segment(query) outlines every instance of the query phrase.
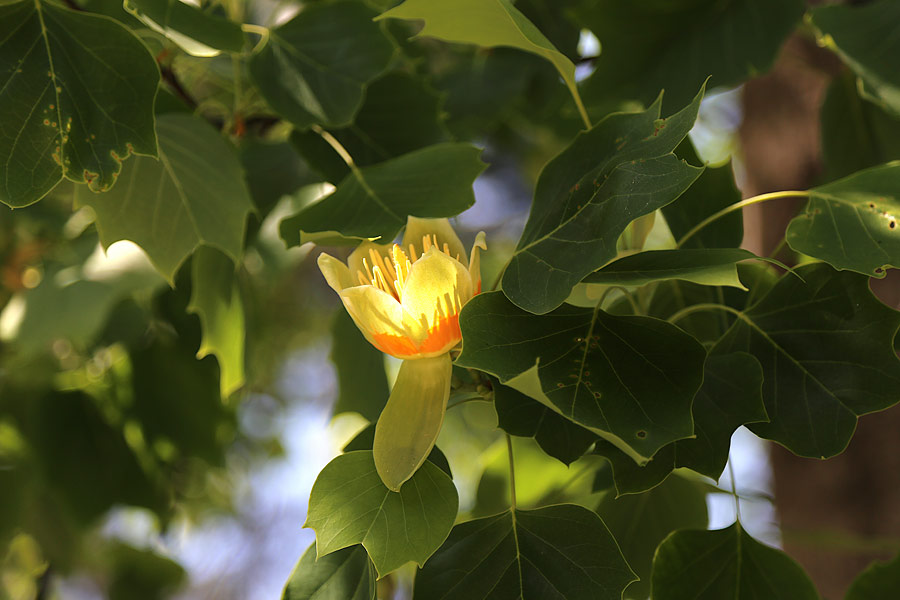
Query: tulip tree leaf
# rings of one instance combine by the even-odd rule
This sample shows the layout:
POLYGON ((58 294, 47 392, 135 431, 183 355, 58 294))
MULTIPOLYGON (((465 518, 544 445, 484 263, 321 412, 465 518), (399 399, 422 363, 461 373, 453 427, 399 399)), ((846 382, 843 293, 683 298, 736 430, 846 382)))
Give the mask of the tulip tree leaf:
POLYGON ((580 458, 597 439, 596 435, 515 389, 501 384, 492 377, 494 404, 498 417, 498 426, 511 435, 523 437, 533 437, 544 452, 563 463, 568 465, 580 458))
POLYGON ((583 4, 575 13, 579 21, 599 38, 602 48, 594 73, 582 85, 587 106, 613 106, 623 100, 636 100, 647 105, 664 88, 667 101, 678 107, 688 102, 699 85, 712 75, 711 85, 718 87, 734 86, 771 67, 783 42, 795 29, 805 11, 805 3, 800 0, 696 0, 676 3, 653 0, 602 0, 583 4))
POLYGON ((644 112, 612 114, 589 131, 580 133, 572 143, 545 166, 538 179, 530 215, 516 250, 502 278, 502 290, 515 304, 528 311, 543 314, 559 306, 581 279, 616 256, 616 242, 630 222, 672 202, 695 181, 702 171, 679 160, 672 152, 693 126, 703 93, 702 89, 692 103, 668 119, 660 119, 660 99, 644 112))
POLYGON ((810 190, 810 198, 804 212, 793 219, 789 225, 786 234, 787 242, 794 250, 824 260, 836 268, 850 270, 876 277, 884 277, 886 268, 900 265, 900 166, 900 161, 858 172, 843 179, 810 190))
POLYGON ((87 182, 93 191, 105 191, 113 186, 126 158, 133 153, 157 157, 157 142, 154 126, 153 105, 159 79, 159 70, 145 46, 128 30, 109 18, 70 10, 50 3, 24 0, 0 6, 0 177, 0 201, 12 207, 26 206, 42 198, 64 177, 76 182, 87 182))
POLYGON ((523 600, 561 599, 572 600, 619 600, 623 589, 635 578, 607 527, 596 514, 580 506, 563 504, 531 510, 516 510, 459 524, 454 528, 446 542, 416 575, 413 600, 481 600, 491 598, 519 598, 523 600))
POLYGON ((95 194, 82 187, 76 189, 76 204, 91 206, 97 217, 97 225, 101 241, 105 247, 120 239, 129 239, 143 248, 159 271, 171 282, 179 266, 199 245, 204 244, 220 249, 235 261, 241 256, 246 216, 253 208, 239 161, 226 141, 206 123, 198 118, 182 114, 167 114, 160 117, 158 123, 160 160, 139 157, 128 163, 120 178, 120 184, 105 194, 95 194))
POLYGON ((386 403, 390 391, 384 364, 384 355, 368 342, 345 310, 341 309, 336 312, 332 327, 333 340, 332 345, 331 358, 337 370, 339 395, 332 414, 355 411, 374 424, 386 403))
POLYGON ((346 600, 376 600, 376 573, 365 549, 359 545, 350 546, 317 558, 315 542, 304 553, 295 567, 285 587, 282 600, 312 600, 330 598, 346 600))
POLYGON ((900 40, 896 35, 896 24, 900 18, 900 5, 892 0, 877 0, 860 6, 840 5, 819 6, 811 11, 812 22, 823 34, 825 45, 839 54, 844 61, 865 83, 864 88, 873 98, 900 116, 900 40))
POLYGON ((217 250, 202 245, 195 253, 192 260, 192 293, 188 310, 199 315, 203 330, 202 342, 197 354, 198 359, 210 354, 215 354, 219 365, 220 375, 220 389, 223 397, 227 397, 244 384, 244 358, 245 324, 242 298, 235 277, 235 265, 230 258, 217 250))
POLYGON ((571 420, 610 441, 634 459, 643 462, 669 442, 692 435, 691 402, 701 383, 705 352, 698 342, 673 325, 653 318, 611 315, 605 312, 566 305, 547 315, 533 315, 518 308, 497 291, 478 295, 465 306, 460 317, 464 348, 456 364, 485 371, 571 420))
POLYGON ((581 103, 575 78, 575 64, 557 49, 533 23, 507 0, 446 0, 439 2, 428 0, 407 0, 401 4, 380 15, 379 19, 389 18, 411 20, 423 20, 425 24, 418 36, 423 37, 427 36, 451 42, 473 44, 483 47, 512 47, 541 57, 549 61, 557 70, 577 103, 581 103))
POLYGON ((191 55, 202 57, 209 57, 217 55, 223 50, 236 53, 241 52, 244 44, 244 36, 239 24, 178 0, 125 0, 126 10, 135 15, 152 29, 163 34, 191 55))
POLYGON ((819 596, 808 576, 798 564, 782 551, 764 545, 747 534, 738 522, 725 529, 708 531, 687 530, 674 532, 659 546, 653 563, 652 596, 655 600, 718 600, 722 598, 740 598, 744 600, 818 600, 819 596))
POLYGON ((481 150, 471 145, 463 143, 446 143, 427 147, 375 165, 360 168, 345 177, 332 194, 280 223, 281 236, 289 246, 333 237, 337 234, 356 243, 359 239, 380 238, 385 242, 392 240, 406 223, 408 215, 423 217, 449 217, 460 213, 474 204, 473 182, 486 166, 479 158, 481 150))
POLYGON ((261 94, 275 111, 299 129, 306 129, 315 124, 331 127, 348 126, 362 104, 367 84, 386 69, 394 53, 394 48, 379 24, 371 22, 376 13, 361 2, 344 0, 338 2, 308 4, 295 18, 269 32, 268 43, 249 60, 249 72, 261 94))
POLYGON ((306 526, 316 531, 318 557, 361 542, 369 554, 380 578, 411 560, 421 566, 441 546, 450 531, 457 514, 458 498, 452 479, 427 460, 398 492, 391 492, 382 482, 377 472, 371 451, 355 451, 336 457, 320 472, 311 491, 306 526))
MULTIPOLYGON (((371 424, 362 430, 343 447, 342 452, 346 453, 361 450, 373 450, 375 431, 375 425, 374 420, 371 424)), ((441 450, 435 445, 431 450, 427 458, 429 462, 436 466, 444 472, 452 479, 452 474, 448 460, 441 450)))
POLYGON ((618 259, 584 278, 583 283, 626 286, 639 286, 662 280, 676 279, 709 286, 729 286, 747 290, 738 277, 737 264, 741 261, 757 258, 754 254, 746 250, 735 248, 702 249, 657 250, 641 252, 618 259))
POLYGON ((596 511, 609 527, 628 563, 641 579, 630 584, 622 597, 626 599, 645 600, 649 595, 653 556, 659 544, 674 530, 692 528, 706 528, 708 520, 705 490, 696 482, 675 475, 660 485, 643 494, 615 497, 610 494, 604 495, 596 511))
POLYGON ((890 598, 900 590, 900 553, 894 559, 888 562, 876 562, 872 564, 855 579, 847 593, 845 600, 868 600, 878 598, 890 598))
POLYGON ((822 145, 823 163, 826 181, 832 181, 852 174, 858 171, 894 160, 900 159, 900 119, 894 118, 877 105, 860 97, 854 77, 849 73, 835 79, 829 88, 821 110, 822 145))
POLYGON ((884 409, 896 403, 900 386, 900 364, 893 350, 893 340, 900 324, 900 314, 886 307, 871 294, 866 277, 848 272, 837 272, 825 264, 820 263, 795 269, 798 276, 787 274, 759 301, 741 314, 714 348, 713 353, 746 352, 754 356, 764 369, 763 398, 770 421, 747 426, 759 436, 779 442, 798 455, 813 458, 828 458, 843 451, 853 434, 859 415, 884 409))

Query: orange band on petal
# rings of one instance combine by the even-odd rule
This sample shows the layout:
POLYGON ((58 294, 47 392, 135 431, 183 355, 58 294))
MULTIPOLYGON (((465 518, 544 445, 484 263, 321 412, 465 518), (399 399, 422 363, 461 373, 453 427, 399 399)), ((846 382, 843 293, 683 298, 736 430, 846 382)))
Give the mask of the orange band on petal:
POLYGON ((428 334, 426 338, 420 346, 419 352, 424 354, 442 351, 443 350, 448 351, 461 340, 461 333, 459 325, 459 317, 457 313, 449 316, 439 318, 432 327, 428 328, 428 334))
POLYGON ((408 338, 404 336, 400 336, 387 333, 373 333, 371 334, 374 345, 383 352, 399 358, 412 356, 420 353, 414 343, 408 338))

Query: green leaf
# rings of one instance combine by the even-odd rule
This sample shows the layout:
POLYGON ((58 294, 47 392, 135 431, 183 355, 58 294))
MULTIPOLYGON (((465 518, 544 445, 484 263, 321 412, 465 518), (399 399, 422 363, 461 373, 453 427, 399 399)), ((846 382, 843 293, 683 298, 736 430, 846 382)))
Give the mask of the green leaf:
POLYGON ((562 304, 574 285, 616 256, 616 242, 630 222, 675 200, 703 171, 676 158, 672 151, 683 140, 694 123, 703 93, 702 88, 692 103, 668 119, 660 119, 660 99, 645 112, 610 115, 591 130, 580 134, 568 147, 545 166, 538 180, 531 212, 517 249, 503 275, 502 286, 504 293, 520 308, 539 314, 547 313, 562 304))
POLYGON ((400 5, 380 15, 378 19, 392 18, 410 20, 422 20, 426 23, 417 36, 435 38, 451 42, 473 44, 487 48, 501 46, 516 48, 539 56, 547 60, 556 67, 579 107, 583 111, 575 78, 575 65, 563 54, 518 10, 507 0, 446 0, 439 2, 428 0, 407 0, 400 5))
POLYGON ((343 179, 335 192, 297 214, 282 221, 280 227, 281 235, 289 247, 307 242, 334 238, 335 234, 356 241, 361 239, 380 238, 386 242, 392 240, 406 223, 408 215, 433 218, 454 216, 472 206, 475 200, 472 188, 473 181, 487 167, 479 158, 481 151, 472 145, 461 143, 445 143, 431 146, 372 166, 360 168, 343 179))
POLYGON ((229 257, 211 247, 201 246, 194 254, 191 265, 192 279, 192 294, 188 310, 199 316, 203 330, 202 342, 197 354, 198 359, 210 354, 215 354, 219 365, 220 375, 220 389, 223 397, 227 397, 244 384, 244 357, 245 323, 242 297, 235 278, 235 265, 229 257))
POLYGON ((711 86, 732 87, 771 67, 784 40, 795 30, 806 7, 801 0, 693 0, 681 2, 661 2, 657 0, 601 0, 583 3, 575 12, 576 19, 597 36, 602 48, 594 73, 582 84, 585 100, 589 107, 604 110, 624 100, 635 100, 646 105, 663 89, 673 106, 681 106, 688 102, 699 85, 711 76, 711 86))
POLYGON ((520 598, 524 600, 562 599, 569 600, 619 600, 625 586, 635 578, 607 527, 596 514, 580 506, 563 504, 528 511, 517 510, 456 525, 446 542, 417 575, 414 588, 414 600, 479 600, 491 598, 520 598))
MULTIPOLYGON (((736 185, 731 161, 720 166, 707 166, 703 173, 676 201, 664 207, 662 213, 675 240, 679 240, 691 229, 706 218, 726 207, 738 202, 743 198, 736 185)), ((737 248, 743 240, 743 220, 741 211, 736 211, 718 219, 704 228, 685 242, 683 248, 737 248)), ((691 142, 686 139, 676 150, 676 155, 693 164, 701 162, 691 142)))
MULTIPOLYGON (((349 442, 343 447, 342 452, 346 453, 361 450, 372 450, 374 444, 375 426, 374 422, 362 430, 349 442)), ((426 459, 447 474, 452 480, 452 475, 449 463, 446 457, 438 447, 434 446, 426 459)))
POLYGON ((582 283, 628 286, 639 286, 662 280, 676 279, 709 286, 729 286, 747 290, 740 280, 737 270, 737 262, 757 258, 752 252, 737 248, 727 248, 711 249, 699 248, 695 249, 663 250, 645 251, 618 259, 584 278, 582 283))
POLYGON ((282 596, 282 600, 311 600, 331 598, 345 600, 376 600, 376 573, 365 549, 359 545, 350 546, 317 559, 316 546, 314 542, 304 553, 295 567, 287 583, 282 596))
POLYGON ((384 364, 384 355, 367 341, 344 309, 336 311, 332 327, 332 344, 331 359, 337 369, 338 383, 338 399, 332 412, 336 415, 345 412, 357 412, 374 424, 386 402, 390 392, 384 364))
POLYGON ((852 174, 858 171, 900 158, 900 120, 891 116, 875 104, 859 97, 855 78, 846 74, 835 79, 829 88, 821 110, 822 146, 825 181, 832 181, 852 174))
POLYGON ((888 562, 874 562, 854 580, 844 600, 870 600, 878 598, 890 598, 900 590, 900 553, 894 559, 888 562))
POLYGON ((706 528, 708 520, 705 491, 697 483, 675 475, 660 485, 643 494, 614 497, 610 494, 605 495, 596 511, 609 527, 627 561, 640 580, 632 583, 622 596, 627 599, 646 600, 650 591, 650 579, 653 557, 658 545, 674 530, 689 528, 706 528))
POLYGON ((654 600, 719 600, 723 598, 740 598, 744 600, 818 600, 819 596, 809 578, 800 566, 784 553, 759 542, 743 531, 740 524, 736 523, 726 529, 707 531, 678 531, 669 536, 659 547, 653 563, 652 587, 654 600))
POLYGON ((477 295, 463 309, 460 320, 464 343, 457 365, 480 369, 611 442, 637 461, 644 462, 663 446, 674 440, 689 437, 693 432, 690 410, 692 400, 701 383, 705 351, 695 340, 670 323, 646 317, 616 316, 600 310, 583 309, 565 305, 548 315, 536 316, 517 308, 498 291, 477 295))
POLYGON ((843 179, 812 189, 804 212, 793 219, 787 228, 786 239, 792 249, 825 261, 838 269, 845 269, 875 277, 884 277, 886 268, 900 265, 900 160, 892 163, 858 172, 843 179))
POLYGON ((900 116, 900 42, 895 35, 895 25, 900 19, 900 6, 892 0, 877 0, 860 6, 840 5, 819 6, 811 11, 812 22, 821 32, 824 44, 839 54, 842 58, 864 82, 864 91, 896 114, 900 116))
POLYGON ((779 442, 798 455, 813 458, 827 458, 843 451, 853 434, 859 415, 884 409, 896 403, 900 386, 900 364, 893 350, 893 340, 900 324, 900 314, 886 307, 873 296, 868 286, 868 278, 850 272, 837 272, 825 264, 819 263, 795 269, 798 276, 787 274, 758 302, 743 312, 715 347, 712 353, 748 352, 762 364, 764 377, 763 397, 770 422, 748 425, 751 430, 762 437, 779 442))
MULTIPOLYGON (((427 146, 447 141, 450 136, 444 126, 441 110, 442 98, 419 78, 402 72, 391 72, 368 85, 364 102, 350 127, 330 130, 332 134, 348 152, 357 166, 365 166, 378 163, 427 146)), ((302 156, 331 182, 337 183, 349 173, 349 169, 340 156, 316 133, 295 131, 290 139, 302 156)))
POLYGON ((580 458, 597 439, 595 434, 583 428, 538 402, 512 388, 501 384, 496 379, 491 378, 493 385, 494 404, 498 417, 498 426, 511 435, 523 437, 533 437, 545 453, 567 465, 580 458))
POLYGON ((157 268, 171 283, 181 263, 201 244, 217 247, 235 261, 241 257, 246 217, 253 209, 240 164, 226 141, 206 123, 198 118, 181 114, 168 114, 160 117, 158 123, 160 157, 158 161, 146 158, 135 158, 123 171, 120 185, 102 195, 94 194, 83 187, 76 188, 76 205, 89 206, 95 211, 101 241, 105 247, 120 239, 129 239, 141 246, 157 268))
POLYGON ((315 124, 331 127, 348 126, 362 104, 367 84, 385 70, 394 55, 394 47, 382 31, 381 26, 371 20, 377 14, 362 2, 345 0, 331 3, 315 3, 307 6, 292 20, 270 31, 268 43, 249 60, 249 72, 261 94, 273 109, 299 129, 306 129, 315 124))
POLYGON ((411 560, 422 566, 447 538, 457 514, 458 496, 452 480, 437 467, 426 461, 398 492, 392 492, 385 487, 376 471, 372 451, 355 451, 336 457, 320 472, 311 491, 306 526, 314 529, 317 537, 317 553, 319 557, 360 542, 368 552, 381 578, 411 560))
POLYGON ((152 57, 142 43, 124 27, 109 18, 74 11, 41 1, 25 0, 0 6, 0 161, 4 174, 0 181, 0 200, 12 207, 26 206, 42 198, 64 177, 76 182, 87 182, 93 191, 104 191, 113 186, 126 158, 133 153, 157 157, 157 143, 154 127, 153 105, 159 79, 159 71, 152 57))
POLYGON ((241 52, 244 44, 244 36, 240 25, 227 19, 178 0, 125 0, 124 4, 125 8, 153 30, 163 34, 189 54, 200 57, 210 57, 218 55, 223 50, 235 53, 241 52))

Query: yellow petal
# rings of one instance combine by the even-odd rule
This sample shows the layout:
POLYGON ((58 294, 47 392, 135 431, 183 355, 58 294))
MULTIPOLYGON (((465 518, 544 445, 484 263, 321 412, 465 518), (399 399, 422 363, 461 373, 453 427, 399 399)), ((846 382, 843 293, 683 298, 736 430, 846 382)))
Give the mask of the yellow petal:
POLYGON ((433 247, 421 258, 413 264, 403 289, 402 304, 408 323, 407 329, 416 333, 419 352, 425 356, 434 356, 446 352, 457 344, 461 338, 458 322, 458 315, 461 308, 473 295, 472 281, 467 270, 459 262, 433 247))
POLYGON ((423 245, 423 238, 435 236, 438 243, 438 249, 443 250, 443 246, 446 242, 451 257, 457 258, 464 266, 468 265, 465 248, 446 218, 430 219, 409 216, 402 242, 403 249, 407 252, 410 244, 414 245, 416 252, 416 256, 421 257, 425 252, 423 245))
POLYGON ((339 260, 325 253, 321 253, 318 257, 317 264, 330 287, 339 293, 345 288, 353 286, 357 284, 352 277, 350 271, 346 265, 339 260))
POLYGON ((357 272, 367 273, 363 261, 364 257, 365 258, 370 270, 373 265, 370 256, 370 251, 374 249, 379 256, 384 257, 391 257, 391 244, 378 244, 368 241, 363 241, 350 255, 347 262, 348 268, 353 280, 353 285, 358 285, 357 272))
POLYGON ((370 343, 383 352, 402 358, 417 355, 418 350, 415 340, 422 336, 421 327, 404 317, 404 311, 401 304, 392 296, 370 285, 345 288, 340 294, 343 303, 351 317, 370 343))
POLYGON ((393 491, 399 491, 402 484, 409 479, 424 462, 431 451, 440 431, 449 396, 452 365, 449 354, 445 353, 437 357, 407 360, 402 363, 390 397, 376 424, 373 451, 376 469, 385 485, 393 491))
POLYGON ((471 251, 471 258, 469 262, 469 272, 475 294, 480 293, 482 289, 481 281, 480 260, 480 250, 487 251, 485 231, 481 231, 477 235, 471 251))

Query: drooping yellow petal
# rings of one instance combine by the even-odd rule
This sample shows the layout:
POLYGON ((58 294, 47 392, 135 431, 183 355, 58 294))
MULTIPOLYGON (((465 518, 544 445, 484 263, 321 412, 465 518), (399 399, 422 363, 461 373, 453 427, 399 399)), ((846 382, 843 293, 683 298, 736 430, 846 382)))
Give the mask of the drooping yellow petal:
POLYGON ((433 247, 427 253, 412 265, 404 287, 401 301, 408 323, 408 329, 418 333, 417 342, 419 353, 424 356, 434 356, 448 351, 460 341, 461 337, 458 321, 458 314, 462 307, 473 295, 472 281, 467 270, 459 262, 433 247), (417 325, 418 329, 414 330, 412 323, 417 325))
POLYGON ((474 289, 475 295, 482 291, 480 264, 480 250, 487 251, 485 232, 481 231, 477 235, 471 251, 471 257, 469 263, 469 273, 474 289))
POLYGON ((411 244, 415 249, 416 255, 420 257, 427 251, 423 243, 424 238, 431 240, 430 244, 434 244, 435 238, 439 250, 444 250, 444 245, 447 244, 447 251, 450 257, 458 259, 464 266, 468 265, 465 248, 446 218, 428 219, 409 216, 401 247, 407 252, 411 244))
POLYGON ((449 396, 452 365, 449 354, 445 353, 440 356, 403 361, 389 399, 376 424, 373 451, 376 469, 385 485, 393 491, 399 491, 402 484, 409 479, 424 462, 431 451, 440 431, 449 396))
POLYGON ((321 253, 317 260, 317 264, 330 287, 340 294, 343 289, 356 285, 358 285, 353 278, 350 271, 346 265, 339 260, 325 253, 321 253))
POLYGON ((367 285, 346 288, 340 294, 343 303, 351 317, 370 343, 383 352, 402 358, 416 355, 418 350, 414 340, 421 336, 420 327, 405 317, 403 308, 393 296, 372 286, 367 285))

